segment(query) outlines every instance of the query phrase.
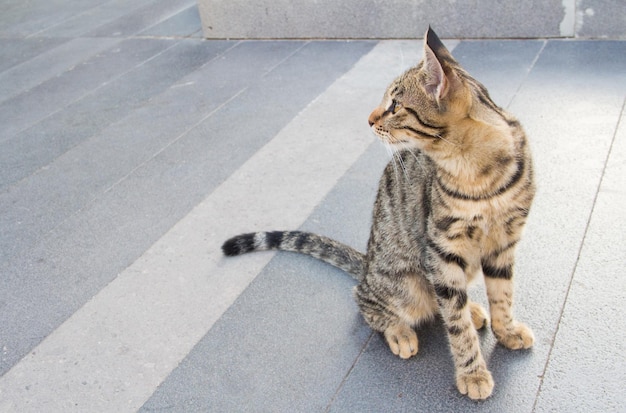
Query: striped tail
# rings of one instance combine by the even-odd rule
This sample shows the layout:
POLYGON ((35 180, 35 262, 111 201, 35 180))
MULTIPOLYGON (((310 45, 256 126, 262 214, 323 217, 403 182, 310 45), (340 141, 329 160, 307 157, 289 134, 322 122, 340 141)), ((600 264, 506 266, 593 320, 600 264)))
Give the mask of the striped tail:
POLYGON ((235 256, 254 251, 279 250, 301 253, 321 260, 347 272, 359 281, 363 279, 365 268, 365 256, 361 253, 350 247, 324 236, 300 231, 274 231, 270 232, 261 232, 238 235, 226 241, 221 247, 226 256, 235 256))

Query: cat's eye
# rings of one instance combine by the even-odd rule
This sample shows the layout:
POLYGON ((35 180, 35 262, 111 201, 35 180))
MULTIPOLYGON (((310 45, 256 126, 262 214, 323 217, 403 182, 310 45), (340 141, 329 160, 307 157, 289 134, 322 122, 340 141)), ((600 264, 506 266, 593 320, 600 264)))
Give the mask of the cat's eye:
POLYGON ((396 114, 400 107, 400 105, 395 99, 393 100, 392 100, 391 104, 387 110, 387 112, 391 113, 392 114, 396 114))

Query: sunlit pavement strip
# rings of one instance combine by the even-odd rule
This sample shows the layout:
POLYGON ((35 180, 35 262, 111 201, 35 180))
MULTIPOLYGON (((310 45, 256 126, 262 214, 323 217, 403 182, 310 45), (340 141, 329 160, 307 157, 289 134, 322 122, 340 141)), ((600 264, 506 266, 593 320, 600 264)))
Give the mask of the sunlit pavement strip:
MULTIPOLYGON (((0 411, 133 411, 139 408, 269 261, 274 254, 255 254, 235 260, 223 260, 219 247, 226 238, 244 230, 298 228, 337 181, 373 141, 366 124, 368 114, 380 100, 385 87, 393 76, 419 60, 421 43, 417 41, 386 41, 379 44, 305 109, 273 139, 112 282, 0 379, 0 411)), ((456 42, 447 44, 451 49, 456 42)))

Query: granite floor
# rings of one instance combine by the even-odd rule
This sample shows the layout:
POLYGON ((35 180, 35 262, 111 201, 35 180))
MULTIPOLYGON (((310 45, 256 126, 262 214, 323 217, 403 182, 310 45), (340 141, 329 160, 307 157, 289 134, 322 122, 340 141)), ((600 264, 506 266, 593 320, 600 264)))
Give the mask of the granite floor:
MULTIPOLYGON (((390 156, 370 132, 366 120, 392 78, 421 59, 421 40, 287 41, 203 40, 194 0, 87 0, 79 2, 7 0, 0 5, 0 409, 4 412, 314 412, 626 412, 626 323, 621 313, 626 309, 626 188, 626 40, 446 40, 456 58, 488 87, 495 101, 517 115, 527 130, 534 151, 538 193, 517 258, 516 315, 533 328, 537 341, 530 351, 511 352, 496 344, 490 331, 480 332, 481 346, 497 384, 491 398, 477 404, 457 394, 445 332, 440 321, 419 329, 420 351, 416 358, 401 360, 391 354, 380 335, 372 333, 360 317, 350 294, 355 282, 339 270, 310 258, 286 253, 259 253, 232 259, 222 258, 219 246, 230 235, 257 229, 302 229, 323 233, 364 250, 369 230, 371 207, 379 176, 390 156)), ((484 303, 484 286, 478 282, 471 297, 484 303)))

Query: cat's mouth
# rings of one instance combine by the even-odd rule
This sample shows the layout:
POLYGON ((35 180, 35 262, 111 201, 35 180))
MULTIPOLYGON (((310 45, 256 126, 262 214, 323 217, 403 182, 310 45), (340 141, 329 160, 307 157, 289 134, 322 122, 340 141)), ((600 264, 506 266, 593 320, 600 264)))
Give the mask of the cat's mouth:
POLYGON ((375 135, 379 139, 385 144, 393 146, 405 146, 409 142, 405 139, 399 138, 395 136, 389 131, 380 127, 372 126, 372 130, 375 135))

